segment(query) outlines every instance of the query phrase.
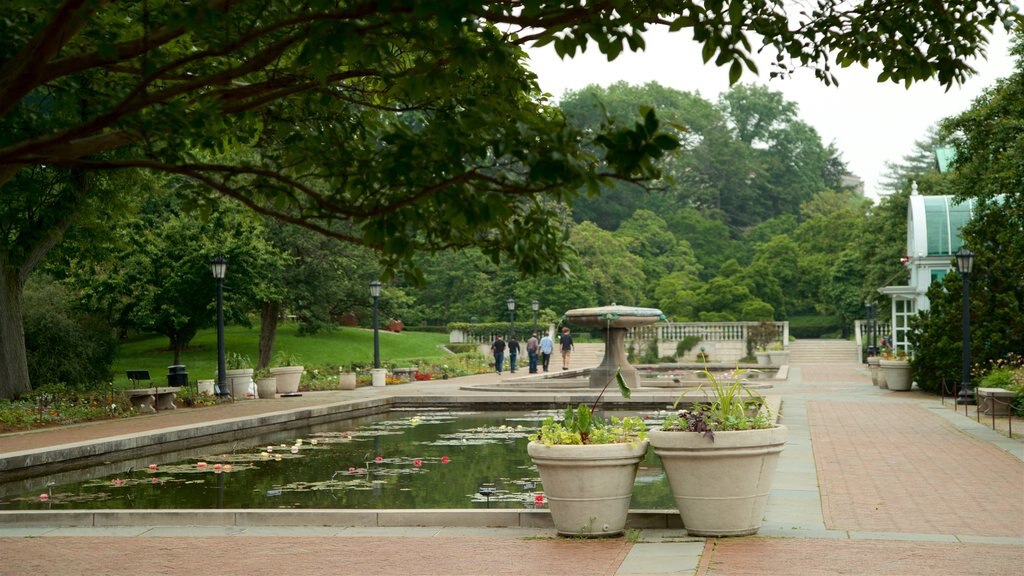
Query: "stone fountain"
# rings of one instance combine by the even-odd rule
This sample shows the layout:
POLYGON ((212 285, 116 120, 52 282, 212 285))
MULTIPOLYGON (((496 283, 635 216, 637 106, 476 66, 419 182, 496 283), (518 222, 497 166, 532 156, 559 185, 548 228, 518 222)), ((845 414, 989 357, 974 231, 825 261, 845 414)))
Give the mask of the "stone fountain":
POLYGON ((625 349, 625 336, 630 328, 647 325, 666 320, 660 309, 613 305, 609 306, 568 310, 564 316, 563 321, 571 326, 587 328, 597 328, 604 332, 605 349, 602 363, 590 371, 589 380, 589 388, 604 388, 619 370, 628 387, 635 390, 639 385, 637 370, 629 364, 625 349))

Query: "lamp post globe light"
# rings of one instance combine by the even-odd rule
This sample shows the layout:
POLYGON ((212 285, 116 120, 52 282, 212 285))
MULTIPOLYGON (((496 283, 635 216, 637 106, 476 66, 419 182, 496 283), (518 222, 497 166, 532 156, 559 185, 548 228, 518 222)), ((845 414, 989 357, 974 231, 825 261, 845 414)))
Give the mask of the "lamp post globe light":
POLYGON ((969 279, 972 272, 974 260, 974 254, 964 246, 956 254, 957 268, 963 280, 962 299, 962 371, 961 386, 956 403, 963 405, 975 405, 975 399, 970 384, 970 321, 969 298, 969 279))
POLYGON ((225 381, 226 375, 226 361, 224 337, 223 288, 224 279, 227 267, 227 259, 221 254, 217 254, 211 260, 211 271, 217 282, 217 343, 218 365, 216 396, 220 397, 229 396, 225 381))
POLYGON ((509 298, 506 302, 508 309, 510 313, 510 325, 509 338, 511 339, 514 335, 514 320, 515 302, 513 298, 509 298))
POLYGON ((539 301, 534 299, 531 303, 531 307, 533 312, 533 332, 536 333, 538 332, 538 321, 539 301))
POLYGON ((373 299, 373 344, 374 368, 379 370, 380 366, 379 339, 379 322, 378 309, 379 298, 381 294, 381 283, 375 280, 370 283, 370 292, 373 299))

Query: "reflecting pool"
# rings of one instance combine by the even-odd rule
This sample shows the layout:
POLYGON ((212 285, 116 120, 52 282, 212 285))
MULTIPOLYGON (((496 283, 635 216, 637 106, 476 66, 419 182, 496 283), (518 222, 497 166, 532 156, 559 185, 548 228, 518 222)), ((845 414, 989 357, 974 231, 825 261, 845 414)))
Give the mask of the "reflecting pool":
MULTIPOLYGON (((138 509, 332 509, 546 508, 540 478, 526 451, 528 436, 536 432, 543 420, 557 411, 480 412, 416 409, 274 433, 265 436, 135 462, 116 471, 65 483, 44 476, 0 490, 0 510, 138 509)), ((658 458, 650 450, 637 477, 631 507, 635 509, 675 508, 658 458)), ((649 415, 654 426, 658 414, 649 415)))

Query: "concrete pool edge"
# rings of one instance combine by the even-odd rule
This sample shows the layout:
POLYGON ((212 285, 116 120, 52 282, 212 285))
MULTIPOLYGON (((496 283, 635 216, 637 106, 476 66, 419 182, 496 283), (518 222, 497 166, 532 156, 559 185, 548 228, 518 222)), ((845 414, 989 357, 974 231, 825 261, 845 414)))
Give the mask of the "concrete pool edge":
MULTIPOLYGON (((118 510, 0 511, 0 527, 46 527, 51 526, 74 527, 155 526, 222 526, 245 527, 283 526, 378 527, 410 527, 443 526, 511 528, 554 528, 549 510, 505 509, 471 510, 459 509, 406 509, 372 510, 337 509, 275 510, 240 509, 211 510, 186 509, 182 510, 118 510)), ((626 528, 641 529, 683 529, 679 512, 674 510, 630 510, 626 528)))

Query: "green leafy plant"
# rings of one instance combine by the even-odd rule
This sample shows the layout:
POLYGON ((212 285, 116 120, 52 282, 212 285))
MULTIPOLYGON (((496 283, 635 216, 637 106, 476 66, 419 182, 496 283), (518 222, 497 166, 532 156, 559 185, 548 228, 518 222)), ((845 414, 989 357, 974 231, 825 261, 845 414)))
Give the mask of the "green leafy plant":
POLYGON ((708 382, 701 384, 698 388, 684 392, 675 402, 674 407, 678 409, 679 403, 691 392, 704 392, 711 400, 696 403, 688 410, 682 410, 665 418, 662 424, 662 429, 668 431, 680 431, 699 432, 713 439, 714 432, 771 428, 775 423, 762 395, 746 387, 741 377, 749 371, 737 369, 721 378, 716 376, 705 368, 704 375, 708 382))
POLYGON ((236 370, 252 368, 251 360, 248 356, 233 352, 232 353, 228 353, 225 359, 225 366, 227 370, 236 370))
POLYGON ((684 356, 700 342, 701 338, 700 336, 690 335, 685 337, 676 344, 676 356, 684 356))
POLYGON ((254 371, 253 377, 256 379, 260 379, 269 378, 273 377, 273 375, 268 368, 262 368, 254 371))
POLYGON ((621 395, 625 398, 630 398, 631 392, 620 374, 617 370, 615 376, 607 383, 591 406, 581 403, 575 408, 567 407, 561 420, 550 417, 543 422, 537 440, 547 445, 575 445, 592 444, 635 443, 646 439, 646 428, 642 419, 634 417, 612 417, 608 423, 594 413, 612 379, 616 381, 621 395))
POLYGON ((273 365, 277 367, 285 367, 298 366, 302 364, 301 358, 289 352, 283 350, 274 355, 273 365))
POLYGON ((778 339, 778 330, 774 322, 768 321, 763 321, 749 329, 749 339, 753 344, 757 350, 766 351, 770 345, 778 339))

